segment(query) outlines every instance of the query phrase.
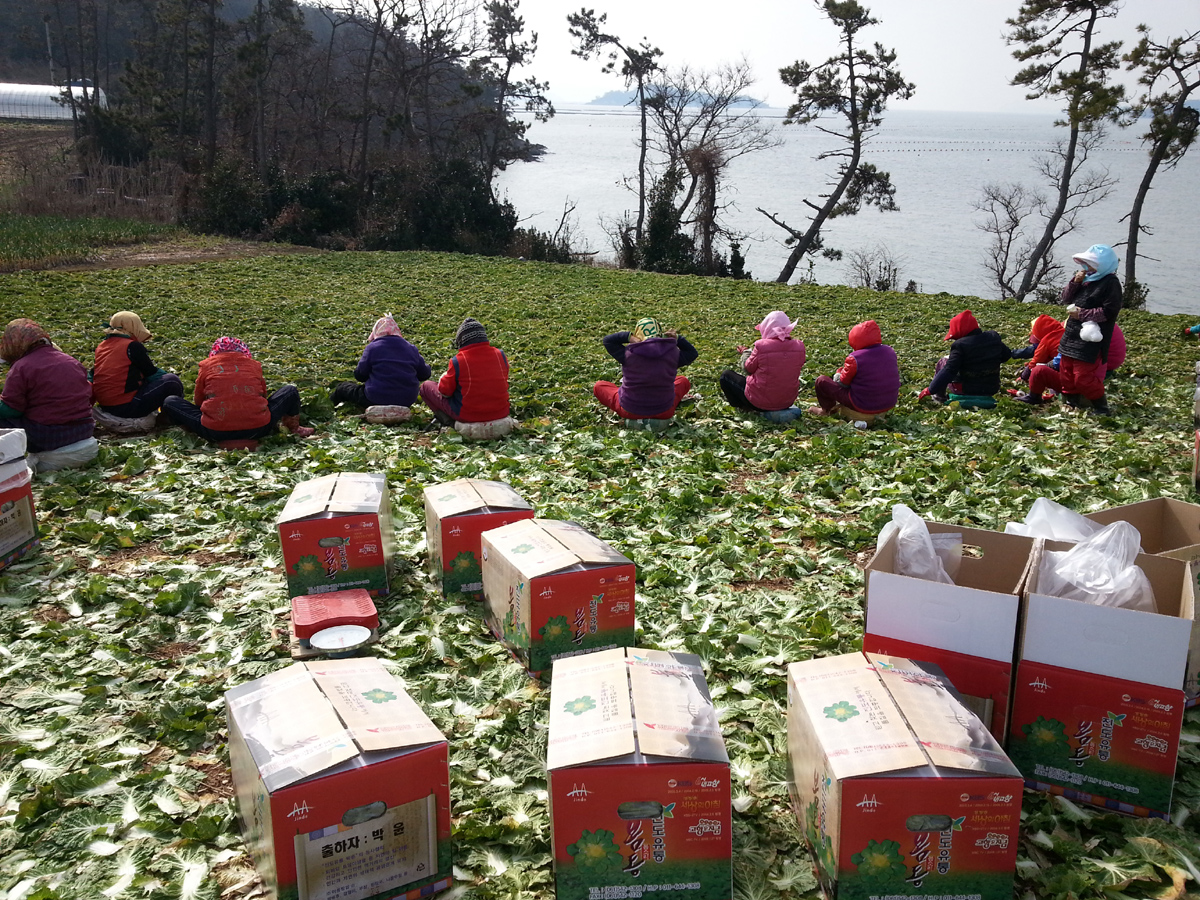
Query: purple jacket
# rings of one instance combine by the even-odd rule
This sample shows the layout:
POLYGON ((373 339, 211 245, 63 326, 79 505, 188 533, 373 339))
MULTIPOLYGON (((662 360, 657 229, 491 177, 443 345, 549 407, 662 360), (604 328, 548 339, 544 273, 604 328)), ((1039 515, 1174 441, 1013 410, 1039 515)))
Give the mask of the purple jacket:
POLYGON ((657 337, 629 344, 629 332, 619 332, 604 338, 605 349, 622 364, 622 379, 618 397, 621 407, 635 417, 650 417, 660 415, 675 406, 674 382, 679 368, 689 365, 698 357, 698 351, 684 338, 657 337))
POLYGON ((387 405, 410 406, 416 401, 421 381, 431 377, 431 369, 414 346, 399 335, 386 335, 368 343, 354 374, 357 381, 364 382, 367 398, 371 405, 387 405))
POLYGON ((864 413, 885 412, 897 406, 901 380, 896 353, 890 345, 876 344, 869 347, 854 351, 851 355, 855 359, 857 366, 854 377, 849 388, 854 407, 864 413))
POLYGON ((799 338, 769 338, 756 341, 744 367, 747 374, 745 393, 746 399, 754 406, 761 410, 781 410, 789 408, 797 398, 799 390, 799 376, 806 359, 805 345, 799 338))
POLYGON ((92 402, 91 385, 82 364, 76 359, 53 346, 43 345, 30 351, 11 366, 0 399, 4 403, 31 421, 43 425, 60 425, 90 419, 92 402))

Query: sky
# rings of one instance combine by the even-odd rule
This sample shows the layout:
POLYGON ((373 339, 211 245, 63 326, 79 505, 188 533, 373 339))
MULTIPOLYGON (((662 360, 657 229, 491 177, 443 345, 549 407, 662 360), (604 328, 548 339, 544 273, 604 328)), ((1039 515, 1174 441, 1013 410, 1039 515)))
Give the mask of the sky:
MULTIPOLYGON (((837 52, 837 31, 812 0, 592 0, 586 6, 608 15, 606 30, 634 46, 644 38, 664 51, 661 62, 667 66, 685 63, 694 68, 709 68, 746 57, 758 81, 753 95, 772 106, 787 107, 790 93, 778 80, 778 69, 801 59, 817 64, 837 52)), ((892 109, 1004 112, 1054 112, 1059 105, 1051 101, 1026 101, 1023 89, 1009 85, 1020 66, 1005 43, 1006 19, 1016 14, 1020 0, 860 0, 881 23, 863 32, 863 37, 897 51, 897 66, 905 79, 917 85, 912 100, 892 103, 892 109)), ((519 12, 539 38, 538 55, 528 73, 550 83, 549 97, 557 104, 585 103, 611 90, 624 89, 621 76, 601 74, 601 60, 584 61, 570 54, 573 44, 567 30, 566 16, 584 4, 571 0, 520 0, 519 12)), ((1162 40, 1200 29, 1200 0, 1126 0, 1117 18, 1102 23, 1102 40, 1124 40, 1126 49, 1135 42, 1137 23, 1150 25, 1152 36, 1162 40)))

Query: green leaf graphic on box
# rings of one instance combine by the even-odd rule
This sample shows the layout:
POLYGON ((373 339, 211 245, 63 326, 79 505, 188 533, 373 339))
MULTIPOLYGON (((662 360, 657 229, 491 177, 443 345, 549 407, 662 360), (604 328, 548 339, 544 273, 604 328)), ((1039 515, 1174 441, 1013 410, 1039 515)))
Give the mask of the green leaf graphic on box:
POLYGON ((596 704, 593 698, 586 695, 585 696, 569 701, 564 705, 564 710, 569 713, 578 716, 588 711, 596 708, 596 704))
POLYGON ((903 877, 908 873, 898 842, 892 841, 877 842, 872 839, 864 850, 852 856, 850 861, 857 866, 859 875, 865 879, 886 881, 903 877))
POLYGON ((518 611, 511 607, 502 624, 502 636, 504 641, 520 649, 529 649, 531 641, 528 632, 524 624, 518 617, 518 611))
POLYGON ((1047 719, 1041 715, 1033 722, 1022 726, 1022 731, 1033 744, 1043 747, 1052 747, 1059 744, 1068 746, 1064 723, 1055 719, 1047 719))
POLYGON ((952 823, 951 830, 955 832, 960 832, 965 821, 966 816, 960 816, 962 817, 955 818, 952 823))
POLYGON ((824 708, 824 715, 828 718, 833 719, 840 722, 844 722, 860 714, 857 708, 847 701, 840 701, 830 706, 824 708))
POLYGON ((593 874, 599 874, 623 867, 624 860, 614 839, 613 832, 606 830, 598 830, 594 832, 584 830, 576 843, 567 847, 567 853, 572 856, 575 863, 581 869, 593 874))
POLYGON ((536 548, 531 544, 527 543, 523 543, 513 547, 511 552, 519 554, 525 554, 533 551, 536 548))
POLYGON ((469 551, 463 551, 458 554, 450 564, 450 572, 444 573, 443 583, 447 592, 463 591, 465 585, 478 585, 482 579, 481 568, 473 552, 469 551))
POLYGON ((315 576, 319 577, 323 570, 320 559, 315 555, 310 554, 301 557, 293 564, 292 568, 294 573, 305 579, 311 578, 315 576))
POLYGON ((398 695, 381 688, 375 688, 368 691, 363 692, 362 696, 369 701, 376 704, 380 704, 396 700, 398 695))
POLYGON ((557 616, 550 618, 547 623, 537 631, 545 643, 554 647, 570 643, 572 635, 570 624, 565 616, 557 616))
POLYGON ((1122 727, 1127 714, 1116 714, 1110 711, 1107 714, 1107 718, 1112 722, 1115 727, 1122 727))

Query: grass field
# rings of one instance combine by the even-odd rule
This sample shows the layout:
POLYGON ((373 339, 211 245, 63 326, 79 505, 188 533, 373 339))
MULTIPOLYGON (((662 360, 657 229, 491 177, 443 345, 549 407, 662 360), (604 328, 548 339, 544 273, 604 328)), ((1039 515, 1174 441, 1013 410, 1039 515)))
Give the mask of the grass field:
POLYGON ((32 216, 14 215, 0 212, 0 273, 82 263, 95 259, 98 249, 135 244, 183 235, 179 228, 129 219, 83 219, 52 216, 32 216))
MULTIPOLYGON (((994 412, 919 407, 913 397, 929 378, 950 316, 966 307, 1018 345, 1041 308, 961 298, 682 278, 435 254, 337 254, 73 273, 16 273, 0 279, 3 309, 40 320, 64 349, 89 362, 104 321, 117 309, 136 309, 156 334, 151 356, 191 385, 198 361, 222 333, 243 337, 262 361, 269 385, 297 383, 318 439, 273 438, 254 454, 219 452, 178 431, 103 446, 95 467, 37 477, 34 494, 45 538, 41 555, 0 574, 0 886, 6 900, 105 897, 240 897, 259 891, 237 833, 226 766, 223 690, 284 666, 287 600, 273 520, 297 481, 344 470, 386 472, 398 506, 396 588, 380 606, 384 637, 376 650, 450 738, 456 873, 466 897, 548 899, 552 894, 543 762, 548 696, 489 638, 477 604, 442 600, 425 570, 422 489, 462 475, 509 480, 546 517, 578 520, 632 557, 638 565, 639 640, 643 646, 689 650, 704 659, 733 763, 736 896, 747 900, 817 896, 786 796, 784 666, 794 660, 856 649, 863 623, 861 570, 893 503, 904 502, 929 519, 1000 529, 1044 495, 1084 511, 1161 495, 1191 500, 1191 402, 1199 349, 1177 337, 1182 319, 1134 312, 1122 318, 1131 351, 1124 371, 1111 385, 1108 419, 1003 401, 994 412), (458 321, 474 314, 509 356, 519 432, 500 442, 472 446, 452 431, 430 429, 427 409, 399 428, 374 427, 331 407, 325 392, 351 372, 374 317, 389 311, 439 372, 458 321), (721 399, 716 380, 764 314, 779 307, 795 318, 809 353, 800 403, 812 402, 811 382, 841 364, 850 326, 872 316, 901 355, 905 385, 898 410, 867 432, 807 416, 787 427, 735 413, 721 399), (599 339, 649 313, 679 328, 701 351, 688 373, 701 397, 661 436, 619 430, 589 394, 592 381, 618 374, 599 339)), ((1108 818, 1027 792, 1018 897, 1180 897, 1198 881, 1199 837, 1188 816, 1200 806, 1199 733, 1182 751, 1174 824, 1108 818)))

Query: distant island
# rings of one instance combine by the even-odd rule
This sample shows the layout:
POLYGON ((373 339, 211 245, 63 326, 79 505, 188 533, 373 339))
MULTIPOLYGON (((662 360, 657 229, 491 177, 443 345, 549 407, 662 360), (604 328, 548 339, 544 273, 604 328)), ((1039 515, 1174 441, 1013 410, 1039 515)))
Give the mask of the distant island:
MULTIPOLYGON (((613 90, 590 101, 586 105, 626 106, 634 102, 637 94, 633 91, 625 91, 613 90)), ((743 106, 766 105, 763 101, 752 98, 742 98, 730 105, 743 106)), ((699 105, 699 100, 688 105, 699 105)))

